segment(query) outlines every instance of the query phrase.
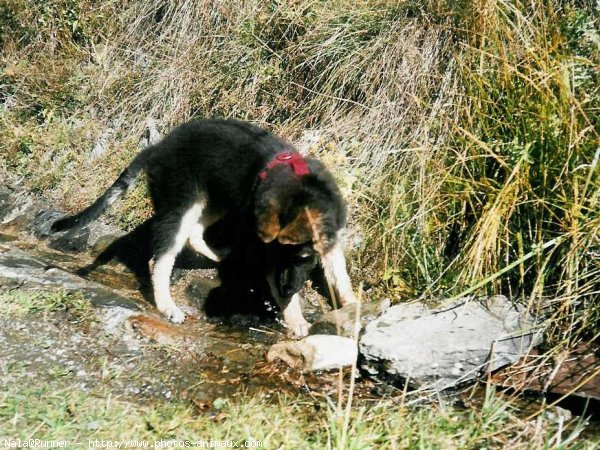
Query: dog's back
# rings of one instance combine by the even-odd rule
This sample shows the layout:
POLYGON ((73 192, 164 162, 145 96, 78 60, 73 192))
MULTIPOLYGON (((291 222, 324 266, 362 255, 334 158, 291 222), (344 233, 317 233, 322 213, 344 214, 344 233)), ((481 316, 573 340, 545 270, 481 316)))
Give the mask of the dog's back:
POLYGON ((204 193, 210 201, 212 207, 218 209, 240 209, 249 207, 248 201, 256 183, 256 175, 273 156, 284 148, 292 148, 290 144, 268 132, 250 124, 230 119, 217 119, 213 120, 194 120, 177 127, 151 151, 146 167, 152 196, 158 214, 164 208, 172 208, 174 204, 187 201, 187 196, 193 196, 200 192, 204 193))

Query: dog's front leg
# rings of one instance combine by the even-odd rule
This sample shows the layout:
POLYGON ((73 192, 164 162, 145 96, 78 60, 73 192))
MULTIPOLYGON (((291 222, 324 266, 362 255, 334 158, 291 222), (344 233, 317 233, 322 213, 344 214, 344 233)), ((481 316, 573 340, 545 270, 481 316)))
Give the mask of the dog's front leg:
POLYGON ((197 223, 194 224, 192 229, 190 230, 189 241, 190 246, 197 252, 201 254, 215 262, 220 262, 222 258, 221 255, 216 254, 213 250, 207 243, 204 238, 205 231, 212 225, 223 218, 224 214, 222 213, 214 212, 210 214, 204 211, 203 211, 197 223))
POLYGON ((357 303, 357 299, 352 288, 351 281, 346 268, 346 262, 343 251, 341 236, 338 236, 336 243, 329 251, 322 256, 321 261, 324 271, 326 279, 333 289, 337 301, 343 306, 353 303, 357 303))
POLYGON ((286 327, 291 330, 294 336, 300 338, 307 336, 310 325, 306 320, 303 315, 301 307, 301 297, 297 292, 289 299, 283 299, 279 297, 276 298, 280 307, 286 327))
POLYGON ((189 242, 192 248, 197 252, 203 255, 211 260, 215 262, 221 262, 221 257, 214 252, 208 245, 203 238, 203 234, 206 227, 199 223, 194 225, 194 228, 191 233, 189 238, 189 242))
POLYGON ((303 316, 301 305, 301 296, 297 293, 294 294, 289 298, 282 297, 279 293, 275 280, 275 273, 267 274, 267 279, 270 290, 273 297, 276 301, 282 313, 285 326, 290 330, 295 337, 300 338, 307 336, 310 325, 303 316))

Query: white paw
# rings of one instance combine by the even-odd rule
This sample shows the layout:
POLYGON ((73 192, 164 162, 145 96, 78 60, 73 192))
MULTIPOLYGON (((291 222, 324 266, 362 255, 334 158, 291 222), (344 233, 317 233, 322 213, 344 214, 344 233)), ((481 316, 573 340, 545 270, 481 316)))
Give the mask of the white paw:
POLYGON ((358 299, 352 291, 350 292, 340 296, 340 300, 341 306, 344 306, 358 303, 358 299))
POLYGON ((286 324, 288 328, 292 333, 295 338, 302 338, 308 335, 310 324, 305 320, 287 324, 286 324))
POLYGON ((184 323, 186 316, 184 312, 176 306, 173 305, 164 310, 159 311, 171 322, 176 324, 180 323, 184 323))
POLYGON ((204 254, 206 257, 215 262, 220 262, 222 258, 214 252, 207 246, 206 247, 204 254))

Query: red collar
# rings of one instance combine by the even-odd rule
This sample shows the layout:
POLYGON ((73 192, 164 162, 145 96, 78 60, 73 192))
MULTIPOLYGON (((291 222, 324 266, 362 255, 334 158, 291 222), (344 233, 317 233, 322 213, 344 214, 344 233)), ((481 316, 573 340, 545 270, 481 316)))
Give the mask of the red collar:
POLYGON ((259 173, 260 180, 265 180, 269 170, 278 165, 287 165, 292 167, 294 173, 298 176, 306 175, 310 172, 307 164, 303 157, 298 152, 287 150, 279 153, 268 163, 266 168, 259 173))

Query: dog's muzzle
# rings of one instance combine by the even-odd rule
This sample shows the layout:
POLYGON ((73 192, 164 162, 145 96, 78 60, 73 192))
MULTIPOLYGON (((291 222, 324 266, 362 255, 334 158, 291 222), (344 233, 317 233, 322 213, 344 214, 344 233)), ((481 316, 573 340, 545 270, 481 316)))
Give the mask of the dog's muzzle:
POLYGON ((289 268, 280 271, 277 278, 277 287, 280 295, 285 298, 289 298, 294 294, 301 290, 306 280, 305 277, 299 276, 301 275, 294 270, 289 268))

